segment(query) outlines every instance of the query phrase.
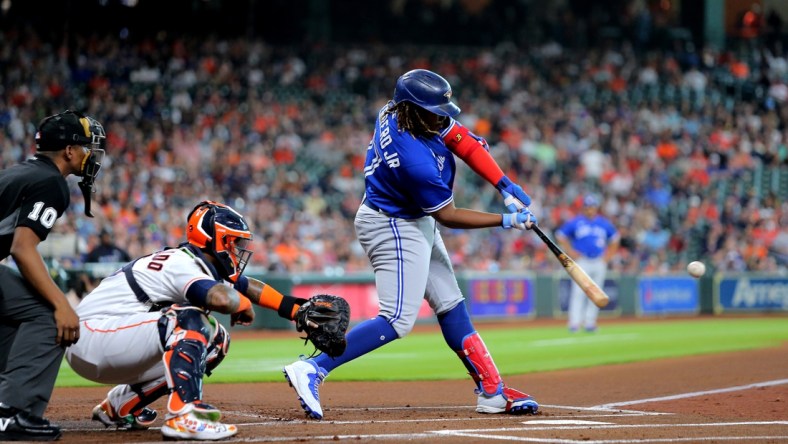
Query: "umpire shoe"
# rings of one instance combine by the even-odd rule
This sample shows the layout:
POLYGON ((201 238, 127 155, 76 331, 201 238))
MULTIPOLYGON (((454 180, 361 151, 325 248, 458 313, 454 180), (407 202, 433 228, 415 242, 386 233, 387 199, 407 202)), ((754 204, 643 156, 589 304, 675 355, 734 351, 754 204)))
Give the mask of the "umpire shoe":
POLYGON ((101 422, 107 427, 115 427, 119 429, 134 430, 143 430, 149 428, 154 422, 157 416, 157 412, 145 406, 137 415, 131 414, 123 417, 119 416, 115 410, 111 405, 108 399, 105 399, 92 410, 92 420, 101 422))
POLYGON ((539 408, 538 403, 530 396, 520 391, 504 386, 502 383, 495 395, 488 395, 484 393, 480 393, 477 400, 477 407, 476 411, 480 413, 502 413, 515 415, 528 414, 536 414, 539 408))
POLYGON ((320 403, 318 388, 327 375, 326 370, 320 367, 311 359, 300 360, 284 367, 283 372, 291 387, 293 387, 297 394, 302 407, 308 416, 318 420, 323 419, 323 412, 320 403))
POLYGON ((36 416, 16 408, 0 403, 0 441, 52 441, 61 438, 61 431, 59 427, 50 425, 49 421, 41 417, 36 416))
POLYGON ((212 421, 206 417, 201 415, 195 411, 190 412, 176 416, 169 417, 165 422, 161 429, 162 434, 165 438, 193 440, 221 440, 235 435, 238 431, 237 426, 225 424, 217 421, 212 421))

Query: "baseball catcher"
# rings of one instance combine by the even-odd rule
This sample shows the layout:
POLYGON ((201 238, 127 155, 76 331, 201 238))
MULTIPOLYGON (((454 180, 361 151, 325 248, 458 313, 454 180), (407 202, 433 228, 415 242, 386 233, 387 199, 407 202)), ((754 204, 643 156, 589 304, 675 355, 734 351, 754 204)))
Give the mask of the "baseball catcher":
POLYGON ((66 351, 66 358, 76 373, 92 381, 116 385, 92 411, 93 419, 106 425, 124 429, 148 428, 154 423, 157 413, 148 406, 161 397, 168 396, 164 421, 161 431, 165 438, 201 440, 225 439, 238 433, 237 426, 221 422, 221 410, 203 400, 203 377, 211 374, 228 354, 231 336, 211 313, 216 312, 230 315, 231 324, 249 325, 255 318, 254 304, 277 311, 280 316, 295 321, 299 331, 303 331, 319 350, 334 356, 343 352, 350 310, 344 300, 335 296, 319 295, 307 300, 284 295, 263 282, 242 275, 252 253, 250 246, 252 234, 243 216, 229 206, 206 200, 197 205, 187 217, 187 241, 175 248, 168 248, 136 259, 105 279, 76 308, 81 321, 81 340, 66 351))

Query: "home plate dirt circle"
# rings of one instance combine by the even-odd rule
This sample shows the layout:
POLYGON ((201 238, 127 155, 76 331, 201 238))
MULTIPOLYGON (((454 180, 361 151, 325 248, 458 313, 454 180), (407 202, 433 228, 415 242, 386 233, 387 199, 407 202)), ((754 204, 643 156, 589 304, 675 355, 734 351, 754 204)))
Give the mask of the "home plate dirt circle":
MULTIPOLYGON (((212 384, 206 379, 205 400, 222 408, 225 422, 239 424, 240 434, 224 442, 319 442, 323 441, 457 443, 512 441, 543 443, 701 442, 705 443, 730 442, 787 443, 788 434, 788 344, 776 348, 522 375, 504 377, 507 383, 534 396, 541 404, 541 413, 534 416, 487 415, 475 413, 475 397, 471 379, 425 382, 342 382, 327 380, 320 392, 325 415, 323 421, 306 420, 294 393, 286 382, 249 384, 212 384)), ((91 409, 105 396, 107 388, 56 388, 46 417, 65 428, 61 442, 86 443, 161 442, 160 419, 154 428, 144 431, 118 431, 89 420, 91 409)), ((152 406, 162 413, 165 404, 160 400, 152 406)))

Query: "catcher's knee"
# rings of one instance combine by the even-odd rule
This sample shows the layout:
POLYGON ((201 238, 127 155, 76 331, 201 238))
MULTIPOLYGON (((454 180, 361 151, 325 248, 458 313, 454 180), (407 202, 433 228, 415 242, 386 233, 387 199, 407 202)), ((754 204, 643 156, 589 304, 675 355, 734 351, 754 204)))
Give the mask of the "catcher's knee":
POLYGON ((167 309, 159 320, 158 324, 161 343, 165 349, 184 339, 196 340, 207 345, 213 336, 213 327, 208 315, 200 308, 191 306, 187 306, 173 305, 167 309))

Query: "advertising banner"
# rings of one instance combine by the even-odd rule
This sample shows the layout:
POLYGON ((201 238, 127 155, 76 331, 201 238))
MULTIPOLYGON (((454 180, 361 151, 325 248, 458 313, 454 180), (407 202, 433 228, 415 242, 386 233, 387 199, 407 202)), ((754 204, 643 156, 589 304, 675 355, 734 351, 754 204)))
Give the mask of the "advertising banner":
MULTIPOLYGON (((323 284, 294 284, 291 295, 302 298, 308 298, 317 294, 330 294, 343 297, 347 300, 351 308, 351 322, 360 321, 373 318, 378 315, 378 295, 374 283, 327 283, 323 284)), ((418 320, 433 318, 434 314, 426 301, 423 301, 419 311, 418 320)))
POLYGON ((753 277, 744 276, 736 278, 726 278, 720 279, 715 294, 715 312, 754 311, 760 312, 769 311, 788 311, 788 278, 770 277, 753 277))
POLYGON ((533 284, 530 279, 520 278, 496 278, 494 279, 469 279, 466 296, 470 302, 470 312, 473 317, 535 317, 533 284))
POLYGON ((638 296, 640 313, 645 315, 662 314, 697 314, 700 309, 698 284, 696 279, 689 277, 642 277, 639 282, 638 289, 638 296))

